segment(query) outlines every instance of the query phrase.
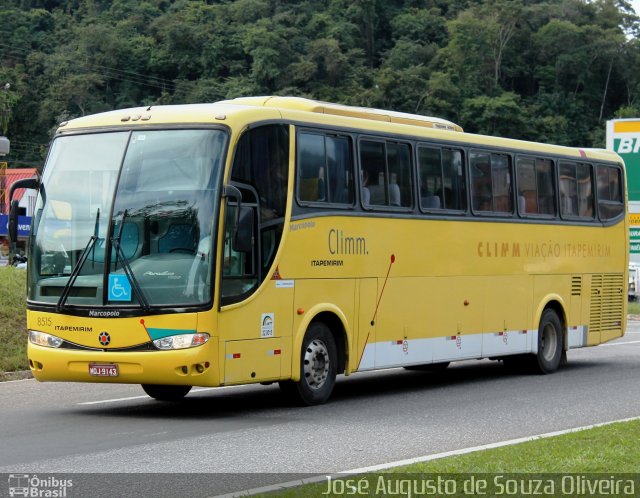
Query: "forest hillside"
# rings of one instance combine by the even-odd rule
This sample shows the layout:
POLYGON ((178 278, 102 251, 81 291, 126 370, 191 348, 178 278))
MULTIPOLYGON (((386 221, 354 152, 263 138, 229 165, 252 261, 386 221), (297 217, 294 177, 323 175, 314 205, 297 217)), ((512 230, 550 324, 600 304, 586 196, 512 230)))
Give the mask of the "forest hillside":
POLYGON ((458 122, 466 131, 587 147, 604 145, 605 120, 617 117, 640 116, 640 48, 638 18, 625 0, 307 0, 299 1, 257 0, 217 1, 189 0, 4 0, 0 10, 0 129, 11 141, 10 167, 40 165, 56 125, 63 120, 96 112, 139 105, 207 102, 247 95, 294 95, 329 101, 437 116, 458 122))

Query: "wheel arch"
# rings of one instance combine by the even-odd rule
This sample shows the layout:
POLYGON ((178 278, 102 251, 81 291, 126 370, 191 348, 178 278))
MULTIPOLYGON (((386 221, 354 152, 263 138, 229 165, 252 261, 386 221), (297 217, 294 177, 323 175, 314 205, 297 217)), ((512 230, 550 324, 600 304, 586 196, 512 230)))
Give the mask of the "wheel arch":
POLYGON ((347 367, 349 347, 349 326, 346 317, 342 311, 334 305, 327 304, 325 305, 320 304, 313 307, 305 314, 305 318, 300 324, 296 330, 296 334, 293 341, 291 379, 296 382, 300 380, 300 353, 305 334, 311 323, 319 321, 325 324, 329 329, 334 339, 336 346, 338 359, 337 372, 339 374, 345 372, 347 367))
POLYGON ((551 295, 546 297, 546 299, 541 302, 536 312, 535 322, 534 320, 535 329, 537 330, 540 324, 544 311, 551 308, 557 315, 561 323, 563 338, 563 349, 567 351, 568 343, 568 336, 566 307, 563 299, 558 295, 551 295))

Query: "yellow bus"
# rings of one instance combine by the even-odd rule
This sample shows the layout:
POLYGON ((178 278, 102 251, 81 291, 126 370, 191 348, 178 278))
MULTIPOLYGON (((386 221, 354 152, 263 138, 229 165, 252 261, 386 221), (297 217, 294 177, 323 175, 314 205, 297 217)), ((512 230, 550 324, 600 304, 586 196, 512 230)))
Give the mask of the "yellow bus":
POLYGON ((622 336, 625 332, 628 237, 624 164, 614 152, 571 148, 464 133, 458 125, 441 119, 285 97, 249 97, 210 104, 150 107, 113 111, 60 123, 40 181, 26 180, 14 186, 39 189, 31 236, 28 275, 28 361, 36 380, 141 384, 148 395, 159 400, 180 400, 192 387, 278 382, 286 395, 307 406, 328 400, 338 374, 397 367, 439 369, 453 361, 488 358, 542 373, 553 373, 566 358, 567 349, 596 345, 622 336))

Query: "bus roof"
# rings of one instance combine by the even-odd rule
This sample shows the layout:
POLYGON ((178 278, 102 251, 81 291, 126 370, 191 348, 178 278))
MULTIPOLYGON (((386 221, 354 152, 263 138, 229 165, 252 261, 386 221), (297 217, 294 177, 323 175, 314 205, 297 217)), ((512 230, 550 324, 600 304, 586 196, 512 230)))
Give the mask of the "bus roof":
POLYGON ((438 118, 384 110, 349 106, 296 97, 263 96, 259 97, 244 97, 214 103, 152 106, 117 110, 83 117, 59 124, 58 133, 96 128, 160 124, 202 124, 219 123, 242 129, 252 122, 274 121, 283 119, 299 123, 307 123, 322 126, 330 125, 344 129, 353 129, 365 132, 391 133, 409 137, 420 137, 472 146, 521 150, 533 153, 561 155, 583 159, 602 160, 622 162, 617 153, 602 149, 568 147, 506 138, 464 133, 462 128, 453 122, 438 118))
POLYGON ((296 97, 288 97, 267 96, 263 97, 246 97, 220 102, 240 105, 259 106, 293 110, 340 116, 402 124, 452 131, 463 132, 462 128, 455 123, 439 118, 399 112, 384 110, 343 105, 296 97))

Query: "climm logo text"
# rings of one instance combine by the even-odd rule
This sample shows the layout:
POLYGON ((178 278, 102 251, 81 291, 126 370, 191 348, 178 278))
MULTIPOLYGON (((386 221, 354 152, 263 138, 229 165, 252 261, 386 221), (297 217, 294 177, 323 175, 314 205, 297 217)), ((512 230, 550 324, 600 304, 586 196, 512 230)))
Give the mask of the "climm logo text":
POLYGON ((341 229, 330 229, 328 235, 328 248, 331 255, 364 255, 368 254, 365 237, 357 237, 346 235, 341 229))

